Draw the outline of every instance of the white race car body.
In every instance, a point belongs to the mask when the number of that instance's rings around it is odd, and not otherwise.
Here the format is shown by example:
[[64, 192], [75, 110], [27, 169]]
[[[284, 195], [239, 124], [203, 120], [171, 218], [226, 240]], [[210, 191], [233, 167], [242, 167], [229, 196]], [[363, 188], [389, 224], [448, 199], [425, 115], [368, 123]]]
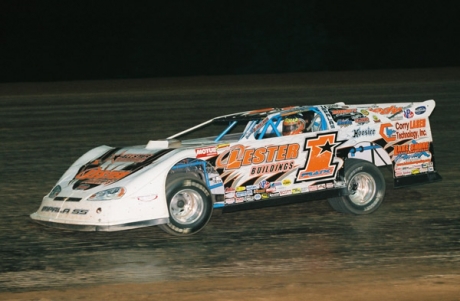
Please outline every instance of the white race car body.
[[[295, 195], [302, 195], [302, 200], [331, 198], [331, 205], [339, 211], [360, 214], [372, 212], [379, 206], [382, 199], [380, 180], [375, 171], [359, 172], [363, 167], [358, 162], [368, 162], [375, 166], [389, 166], [393, 168], [394, 184], [398, 187], [436, 181], [441, 179], [435, 169], [432, 137], [429, 118], [435, 106], [434, 100], [416, 103], [391, 103], [368, 105], [346, 105], [342, 103], [314, 106], [298, 106], [281, 109], [267, 109], [238, 113], [215, 118], [164, 140], [150, 141], [147, 145], [121, 148], [101, 146], [89, 151], [74, 163], [64, 174], [50, 193], [43, 198], [41, 206], [30, 217], [38, 222], [56, 227], [88, 231], [112, 231], [154, 225], [168, 225], [169, 232], [184, 234], [196, 232], [206, 224], [209, 216], [194, 230], [171, 222], [172, 214], [183, 214], [184, 210], [212, 212], [203, 210], [201, 203], [190, 202], [184, 208], [184, 200], [172, 201], [175, 187], [167, 188], [174, 178], [182, 178], [180, 187], [193, 187], [187, 190], [186, 197], [194, 193], [212, 199], [212, 207], [228, 210], [285, 203]], [[282, 136], [282, 127], [284, 118], [303, 118], [311, 116], [311, 124], [307, 131], [294, 135]], [[183, 140], [177, 139], [197, 130], [204, 129], [215, 123], [226, 125], [216, 136]], [[374, 201], [357, 200], [353, 196], [358, 190]], [[349, 184], [355, 173], [361, 175], [362, 182]], [[346, 172], [345, 163], [355, 166], [356, 171]], [[368, 190], [360, 190], [359, 183], [368, 183]], [[344, 203], [340, 199], [348, 196], [352, 202]]]

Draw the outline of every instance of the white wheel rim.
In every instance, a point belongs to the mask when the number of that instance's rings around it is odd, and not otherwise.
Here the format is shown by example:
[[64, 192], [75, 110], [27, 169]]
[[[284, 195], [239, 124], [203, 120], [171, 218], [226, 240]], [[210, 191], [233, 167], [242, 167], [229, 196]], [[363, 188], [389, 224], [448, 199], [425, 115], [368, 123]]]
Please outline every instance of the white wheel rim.
[[376, 183], [373, 177], [367, 173], [361, 172], [354, 175], [348, 184], [349, 198], [355, 205], [362, 206], [366, 205], [372, 201], [375, 195], [376, 191]]
[[201, 195], [197, 191], [190, 189], [182, 189], [175, 194], [172, 198], [170, 204], [170, 213], [172, 218], [177, 222], [181, 224], [189, 224], [193, 223], [199, 219], [202, 215], [204, 210], [204, 201]]

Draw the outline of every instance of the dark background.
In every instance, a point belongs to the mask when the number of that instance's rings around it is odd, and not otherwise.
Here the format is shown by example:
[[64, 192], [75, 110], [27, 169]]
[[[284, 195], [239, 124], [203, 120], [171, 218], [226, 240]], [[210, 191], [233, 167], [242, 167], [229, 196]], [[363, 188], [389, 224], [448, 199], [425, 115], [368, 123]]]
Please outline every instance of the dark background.
[[249, 74], [349, 70], [444, 67], [460, 65], [458, 35], [460, 29], [458, 1], [374, 1], [364, 0], [342, 1], [321, 0], [281, 1], [228, 1], [222, 0], [178, 1], [13, 1], [0, 1], [0, 82], [48, 81], [186, 76], [236, 74]]

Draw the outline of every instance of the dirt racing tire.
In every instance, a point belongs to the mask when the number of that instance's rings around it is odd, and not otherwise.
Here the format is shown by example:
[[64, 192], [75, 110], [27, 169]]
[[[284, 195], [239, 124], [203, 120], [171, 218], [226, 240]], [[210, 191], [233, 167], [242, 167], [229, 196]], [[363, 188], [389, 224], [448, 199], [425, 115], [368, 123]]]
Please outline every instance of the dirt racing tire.
[[384, 178], [381, 172], [375, 165], [363, 160], [349, 159], [345, 162], [345, 167], [344, 178], [346, 186], [343, 192], [343, 196], [327, 199], [332, 208], [341, 213], [358, 215], [369, 214], [377, 210], [381, 204], [384, 198], [386, 186]]
[[194, 234], [203, 229], [211, 217], [213, 209], [213, 199], [211, 193], [204, 183], [196, 177], [181, 175], [174, 175], [167, 178], [166, 191], [168, 210], [170, 216], [169, 223], [158, 225], [162, 230], [172, 235], [182, 236]]

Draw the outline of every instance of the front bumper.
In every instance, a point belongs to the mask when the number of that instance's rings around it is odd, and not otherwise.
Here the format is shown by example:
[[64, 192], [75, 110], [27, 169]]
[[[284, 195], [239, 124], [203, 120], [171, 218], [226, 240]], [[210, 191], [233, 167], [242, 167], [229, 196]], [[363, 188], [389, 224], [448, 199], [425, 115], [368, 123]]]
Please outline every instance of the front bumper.
[[66, 223], [55, 221], [51, 219], [41, 219], [37, 212], [30, 215], [33, 220], [38, 223], [49, 227], [68, 230], [79, 231], [104, 231], [108, 232], [113, 231], [118, 231], [158, 225], [168, 223], [170, 218], [162, 218], [147, 220], [131, 222], [115, 224], [101, 224], [97, 225], [93, 224], [88, 224], [73, 222], [75, 223]]

